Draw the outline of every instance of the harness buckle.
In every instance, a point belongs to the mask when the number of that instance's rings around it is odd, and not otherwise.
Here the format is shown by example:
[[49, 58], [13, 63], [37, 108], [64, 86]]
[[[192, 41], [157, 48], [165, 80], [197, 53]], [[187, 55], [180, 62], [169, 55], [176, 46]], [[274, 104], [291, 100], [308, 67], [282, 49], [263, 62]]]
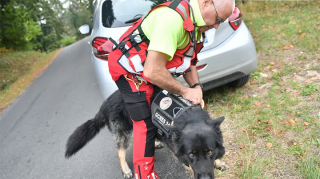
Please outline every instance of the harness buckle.
[[134, 40], [130, 39], [131, 44], [134, 48], [137, 44], [137, 42], [133, 39]]
[[125, 43], [123, 40], [120, 44], [119, 42], [118, 48], [123, 54], [127, 52], [127, 49], [125, 47]]

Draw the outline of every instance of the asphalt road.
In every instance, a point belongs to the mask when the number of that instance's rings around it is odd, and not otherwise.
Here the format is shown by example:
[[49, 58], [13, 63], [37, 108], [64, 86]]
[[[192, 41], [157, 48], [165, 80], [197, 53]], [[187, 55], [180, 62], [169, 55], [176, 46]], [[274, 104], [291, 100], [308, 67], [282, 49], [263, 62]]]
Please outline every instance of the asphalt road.
[[[116, 147], [111, 134], [106, 128], [99, 133], [92, 141], [74, 156], [69, 159], [64, 158], [65, 145], [68, 137], [76, 128], [87, 120], [93, 118], [103, 101], [91, 63], [90, 54], [91, 49], [87, 38], [76, 43], [64, 48], [53, 62], [14, 103], [1, 114], [0, 119], [0, 178], [8, 179], [31, 178], [47, 178], [51, 179], [74, 178], [103, 178], [112, 179], [123, 178], [118, 160]], [[185, 179], [189, 177], [182, 165], [176, 160], [167, 148], [156, 150], [156, 158], [155, 167], [157, 172], [161, 178], [174, 179]], [[132, 169], [132, 146], [127, 155], [127, 161]]]

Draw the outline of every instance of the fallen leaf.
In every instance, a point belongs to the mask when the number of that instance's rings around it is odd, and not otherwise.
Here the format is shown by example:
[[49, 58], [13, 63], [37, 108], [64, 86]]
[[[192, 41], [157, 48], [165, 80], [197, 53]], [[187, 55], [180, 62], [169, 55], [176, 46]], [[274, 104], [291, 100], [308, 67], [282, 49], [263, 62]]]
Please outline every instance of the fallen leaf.
[[272, 143], [267, 143], [267, 148], [272, 148], [273, 147]]
[[304, 122], [303, 124], [304, 126], [308, 126], [310, 124], [308, 122]]
[[[301, 24], [297, 24], [296, 27], [301, 27]], [[300, 31], [301, 31], [301, 30], [300, 29]]]
[[260, 106], [261, 104], [261, 102], [255, 102], [256, 107], [257, 106]]
[[272, 107], [270, 105], [266, 105], [267, 109], [268, 108]]
[[242, 149], [246, 146], [243, 145], [239, 145], [239, 148]]
[[287, 143], [288, 147], [292, 146], [292, 144], [293, 146], [295, 142], [292, 140]]
[[285, 36], [287, 35], [283, 33], [282, 35]]
[[282, 135], [284, 132], [285, 131], [281, 130], [277, 133], [280, 135]]
[[267, 125], [269, 126], [266, 126], [266, 130], [269, 131], [271, 131], [272, 127], [271, 129], [271, 125]]
[[272, 66], [267, 66], [266, 69], [270, 69], [271, 67]]
[[284, 48], [284, 50], [289, 50], [294, 47], [293, 46], [293, 45], [285, 45]]
[[265, 120], [262, 122], [266, 123], [269, 123], [269, 120]]
[[259, 37], [258, 36], [254, 36], [253, 39], [259, 39]]
[[288, 121], [290, 123], [288, 124], [295, 125], [295, 121], [291, 119]]
[[248, 130], [245, 128], [241, 131], [246, 132]]
[[314, 120], [312, 120], [312, 123], [316, 123], [316, 121]]
[[298, 122], [298, 118], [295, 118], [295, 122]]
[[273, 66], [275, 65], [275, 62], [273, 62], [269, 63]]
[[299, 33], [302, 33], [304, 31], [300, 30], [299, 29]]
[[273, 69], [272, 72], [274, 72], [274, 73], [278, 71], [275, 69]]

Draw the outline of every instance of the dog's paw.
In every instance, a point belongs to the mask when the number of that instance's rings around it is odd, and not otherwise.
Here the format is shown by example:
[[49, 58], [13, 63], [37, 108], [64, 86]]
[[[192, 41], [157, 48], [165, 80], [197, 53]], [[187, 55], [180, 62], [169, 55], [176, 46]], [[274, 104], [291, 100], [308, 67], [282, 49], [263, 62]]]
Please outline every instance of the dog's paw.
[[132, 173], [131, 169], [127, 169], [126, 171], [123, 171], [123, 174], [124, 178], [129, 179], [131, 179], [133, 177], [133, 173]]
[[155, 149], [159, 149], [164, 147], [164, 144], [161, 142], [157, 140], [155, 142]]
[[215, 165], [214, 165], [216, 169], [218, 169], [222, 171], [224, 171], [228, 169], [229, 167], [226, 163], [218, 159], [219, 160], [215, 160]]

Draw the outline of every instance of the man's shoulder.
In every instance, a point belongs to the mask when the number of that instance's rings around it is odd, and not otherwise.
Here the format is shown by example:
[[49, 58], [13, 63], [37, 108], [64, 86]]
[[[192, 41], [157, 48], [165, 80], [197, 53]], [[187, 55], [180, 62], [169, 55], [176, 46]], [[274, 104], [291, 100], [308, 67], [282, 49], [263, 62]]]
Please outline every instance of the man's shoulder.
[[148, 16], [152, 17], [149, 19], [157, 20], [169, 23], [177, 23], [176, 25], [182, 24], [181, 25], [182, 27], [183, 20], [179, 13], [176, 11], [168, 7], [159, 7], [151, 12]]

